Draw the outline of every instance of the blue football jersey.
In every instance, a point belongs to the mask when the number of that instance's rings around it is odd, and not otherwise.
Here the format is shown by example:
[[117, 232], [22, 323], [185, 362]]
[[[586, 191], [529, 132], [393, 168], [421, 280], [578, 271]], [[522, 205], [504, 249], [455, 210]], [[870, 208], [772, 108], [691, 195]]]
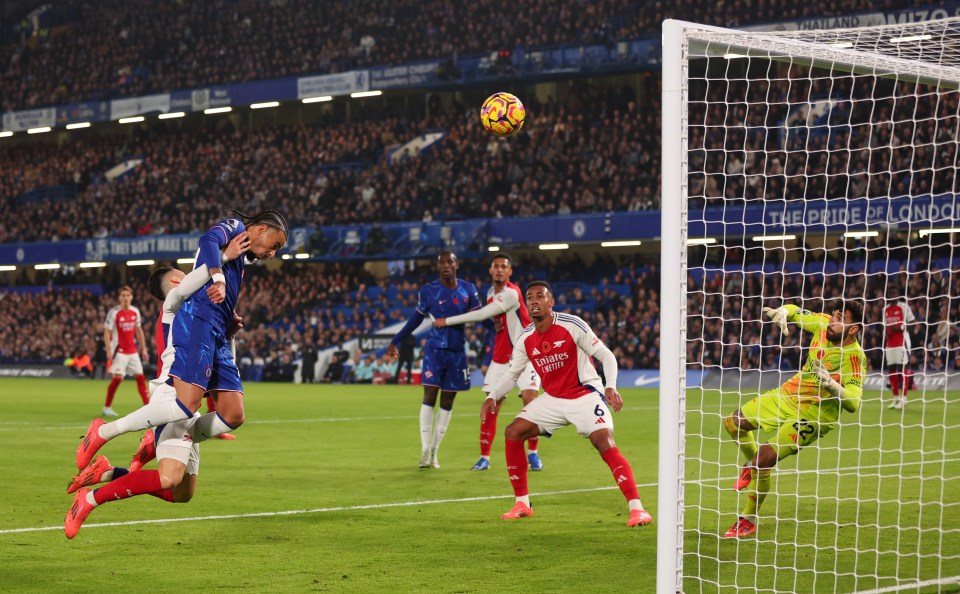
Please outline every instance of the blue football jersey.
[[222, 268], [225, 279], [226, 297], [222, 303], [214, 305], [205, 292], [213, 284], [212, 279], [182, 305], [180, 311], [208, 321], [219, 332], [226, 335], [233, 321], [233, 312], [236, 306], [244, 271], [245, 255], [225, 263], [221, 263], [221, 252], [233, 238], [246, 230], [244, 223], [237, 219], [228, 219], [216, 224], [200, 237], [198, 253], [195, 268], [205, 264], [208, 268]]
[[[470, 282], [459, 279], [456, 288], [450, 289], [437, 280], [422, 286], [419, 292], [417, 311], [425, 316], [430, 315], [436, 318], [445, 318], [464, 313], [480, 308], [481, 304], [476, 287]], [[458, 350], [463, 351], [465, 342], [464, 337], [465, 326], [461, 324], [442, 328], [432, 328], [427, 339], [427, 346], [438, 349]]]

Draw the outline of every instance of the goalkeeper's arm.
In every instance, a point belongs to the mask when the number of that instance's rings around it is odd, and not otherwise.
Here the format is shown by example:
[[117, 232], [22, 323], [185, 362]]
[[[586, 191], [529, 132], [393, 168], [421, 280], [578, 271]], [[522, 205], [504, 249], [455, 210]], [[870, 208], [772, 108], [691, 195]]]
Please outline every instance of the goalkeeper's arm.
[[[861, 377], [853, 373], [841, 373], [841, 382], [833, 378], [820, 360], [816, 359], [812, 362], [813, 370], [820, 380], [821, 390], [827, 392], [830, 397], [840, 398], [842, 410], [853, 413], [859, 409], [863, 390]], [[865, 367], [866, 360], [861, 358], [859, 362], [861, 370]]]
[[777, 308], [764, 308], [763, 311], [771, 320], [775, 322], [784, 334], [788, 334], [789, 330], [787, 326], [788, 322], [796, 323], [805, 331], [812, 333], [818, 333], [825, 329], [829, 325], [830, 319], [830, 315], [823, 313], [814, 313], [791, 304], [785, 304]]

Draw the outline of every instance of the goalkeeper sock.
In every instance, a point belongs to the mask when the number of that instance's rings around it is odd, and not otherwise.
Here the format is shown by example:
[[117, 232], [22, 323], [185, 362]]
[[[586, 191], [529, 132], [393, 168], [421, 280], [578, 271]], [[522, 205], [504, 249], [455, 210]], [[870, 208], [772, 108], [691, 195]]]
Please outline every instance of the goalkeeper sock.
[[756, 455], [758, 451], [758, 447], [756, 437], [754, 431], [745, 431], [740, 428], [735, 420], [731, 417], [724, 418], [724, 427], [727, 433], [737, 442], [740, 449], [748, 462], [752, 460]]
[[753, 489], [747, 493], [747, 500], [740, 515], [755, 523], [758, 511], [770, 489], [772, 469], [768, 468], [765, 469], [751, 469]]

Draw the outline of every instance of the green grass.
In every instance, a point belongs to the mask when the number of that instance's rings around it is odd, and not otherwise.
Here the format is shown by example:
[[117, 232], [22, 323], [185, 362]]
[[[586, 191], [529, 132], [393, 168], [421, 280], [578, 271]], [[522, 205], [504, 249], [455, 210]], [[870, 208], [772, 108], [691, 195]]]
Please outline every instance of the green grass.
[[[492, 471], [481, 473], [468, 470], [478, 456], [480, 391], [460, 395], [440, 454], [441, 470], [419, 470], [418, 416], [421, 391], [418, 387], [249, 385], [247, 396], [247, 422], [233, 442], [216, 441], [204, 443], [197, 495], [189, 504], [174, 505], [146, 496], [97, 508], [73, 542], [56, 530], [0, 534], [0, 591], [154, 591], [173, 588], [190, 591], [345, 592], [651, 591], [654, 581], [656, 530], [627, 530], [626, 505], [607, 468], [589, 444], [568, 427], [540, 445], [546, 469], [529, 477], [538, 516], [510, 524], [498, 518], [514, 502], [502, 462], [502, 442], [494, 446]], [[61, 526], [71, 499], [63, 490], [74, 471], [74, 450], [87, 423], [100, 409], [106, 382], [0, 378], [0, 446], [6, 483], [0, 506], [0, 530]], [[618, 444], [633, 463], [645, 502], [655, 513], [655, 391], [627, 391], [628, 409], [616, 416]], [[96, 527], [102, 523], [333, 508], [327, 511], [274, 516]], [[102, 450], [115, 464], [126, 465], [140, 436], [130, 435], [113, 440]], [[132, 383], [122, 384], [114, 408], [125, 414], [139, 402]], [[505, 406], [501, 429], [519, 408], [513, 396]], [[603, 488], [599, 490], [539, 496], [535, 493]]]
[[[235, 442], [205, 442], [197, 497], [187, 505], [173, 505], [146, 496], [107, 505], [95, 511], [75, 540], [69, 542], [60, 531], [70, 498], [63, 490], [73, 471], [74, 450], [90, 417], [100, 409], [106, 382], [0, 378], [0, 442], [6, 483], [0, 506], [0, 591], [156, 591], [166, 584], [193, 591], [442, 592], [653, 592], [655, 581], [655, 529], [626, 530], [626, 506], [607, 469], [588, 443], [568, 427], [540, 446], [546, 469], [530, 476], [537, 517], [508, 523], [498, 518], [513, 503], [502, 460], [502, 442], [495, 445], [492, 470], [483, 474], [468, 470], [477, 458], [479, 391], [461, 395], [440, 456], [441, 470], [420, 470], [417, 419], [421, 390], [414, 387], [249, 385], [247, 419]], [[687, 592], [768, 591], [822, 592], [863, 590], [960, 573], [960, 449], [943, 426], [960, 427], [960, 405], [956, 393], [912, 404], [903, 414], [886, 411], [872, 394], [855, 423], [847, 423], [777, 470], [774, 490], [762, 508], [759, 539], [733, 543], [717, 537], [736, 519], [737, 495], [729, 487], [739, 464], [737, 448], [719, 436], [719, 415], [739, 406], [739, 395], [691, 392], [688, 418], [685, 563]], [[644, 503], [656, 517], [657, 390], [625, 390], [626, 409], [615, 417], [618, 444], [633, 465]], [[135, 449], [138, 435], [115, 439], [103, 449], [115, 464], [125, 464]], [[115, 408], [124, 414], [139, 401], [131, 384], [123, 384]], [[519, 408], [516, 397], [507, 403], [500, 430]], [[187, 521], [128, 524], [152, 519], [183, 519]], [[921, 591], [959, 591], [948, 585]]]
[[[725, 592], [735, 586], [749, 590], [826, 592], [849, 592], [904, 585], [935, 578], [960, 576], [960, 448], [954, 435], [960, 424], [960, 394], [928, 393], [922, 402], [915, 397], [904, 412], [887, 410], [876, 392], [867, 394], [858, 416], [843, 414], [840, 425], [810, 448], [781, 462], [774, 475], [774, 485], [761, 510], [758, 538], [736, 542], [717, 537], [732, 524], [741, 502], [730, 486], [742, 463], [738, 449], [728, 439], [720, 437], [720, 416], [739, 407], [739, 394], [691, 391], [688, 415], [685, 560], [686, 592]], [[960, 585], [940, 585], [919, 590], [925, 592], [958, 592]]]

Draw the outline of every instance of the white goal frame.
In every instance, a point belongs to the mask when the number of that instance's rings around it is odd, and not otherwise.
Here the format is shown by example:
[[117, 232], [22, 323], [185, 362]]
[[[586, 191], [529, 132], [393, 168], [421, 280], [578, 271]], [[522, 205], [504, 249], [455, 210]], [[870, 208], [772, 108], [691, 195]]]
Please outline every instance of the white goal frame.
[[690, 59], [735, 54], [777, 61], [779, 57], [801, 65], [820, 66], [878, 77], [895, 77], [901, 81], [931, 84], [950, 89], [960, 89], [960, 58], [951, 54], [942, 65], [923, 62], [924, 56], [901, 57], [830, 46], [832, 41], [839, 42], [871, 30], [878, 34], [889, 32], [905, 36], [940, 28], [944, 31], [960, 31], [960, 17], [945, 20], [819, 32], [772, 32], [738, 31], [675, 20], [664, 20], [662, 31], [662, 116], [661, 341], [659, 412], [659, 444], [656, 590], [658, 594], [672, 594], [683, 590], [685, 419], [686, 395], [688, 187], [688, 71]]

